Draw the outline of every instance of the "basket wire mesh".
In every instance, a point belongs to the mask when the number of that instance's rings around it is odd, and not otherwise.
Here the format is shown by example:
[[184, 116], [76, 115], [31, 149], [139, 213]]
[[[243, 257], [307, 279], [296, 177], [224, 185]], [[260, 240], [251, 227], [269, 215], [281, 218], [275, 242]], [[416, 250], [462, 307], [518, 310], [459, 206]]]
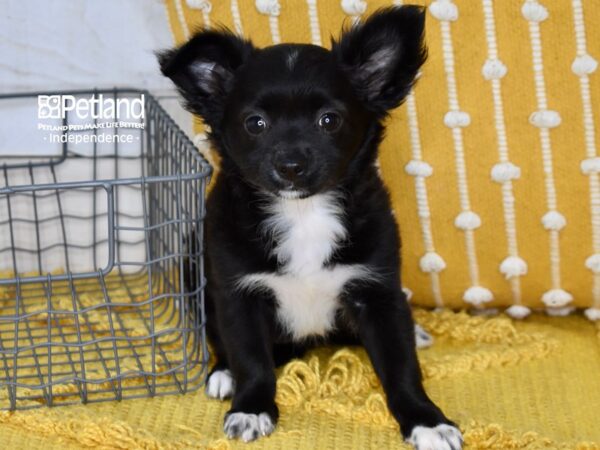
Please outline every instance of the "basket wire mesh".
[[[0, 158], [0, 409], [25, 409], [41, 406], [125, 399], [194, 391], [205, 382], [208, 355], [205, 334], [202, 246], [205, 190], [212, 168], [149, 92], [130, 90], [60, 92], [79, 98], [102, 95], [116, 99], [144, 97], [145, 117], [143, 128], [124, 130], [134, 137], [132, 145], [93, 143], [79, 150], [66, 139], [58, 155], [39, 158]], [[37, 93], [0, 96], [0, 106], [36, 101]], [[62, 135], [78, 133], [120, 135], [122, 128], [99, 129], [97, 117], [91, 130], [62, 130]], [[197, 290], [188, 293], [184, 287], [184, 276], [194, 277]], [[67, 113], [62, 126], [76, 121]]]

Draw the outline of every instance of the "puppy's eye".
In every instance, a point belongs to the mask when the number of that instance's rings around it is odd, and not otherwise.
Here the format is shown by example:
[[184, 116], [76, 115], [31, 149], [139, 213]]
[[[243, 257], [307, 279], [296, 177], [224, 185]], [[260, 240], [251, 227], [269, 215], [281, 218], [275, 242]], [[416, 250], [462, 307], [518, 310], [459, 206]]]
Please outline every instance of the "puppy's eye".
[[265, 131], [267, 127], [267, 123], [265, 119], [258, 115], [254, 115], [249, 117], [245, 121], [245, 127], [248, 132], [253, 135], [258, 135]]
[[322, 115], [319, 119], [318, 124], [320, 128], [327, 132], [331, 132], [335, 131], [340, 127], [342, 120], [339, 115], [334, 113], [329, 112]]

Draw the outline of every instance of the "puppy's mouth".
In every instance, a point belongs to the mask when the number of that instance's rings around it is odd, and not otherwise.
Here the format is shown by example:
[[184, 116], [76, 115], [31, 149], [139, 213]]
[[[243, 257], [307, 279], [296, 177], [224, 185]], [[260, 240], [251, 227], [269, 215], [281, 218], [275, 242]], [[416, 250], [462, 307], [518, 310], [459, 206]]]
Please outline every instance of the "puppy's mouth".
[[279, 190], [277, 193], [278, 196], [284, 199], [302, 199], [310, 196], [309, 192], [303, 190], [299, 190], [288, 189], [284, 190]]
[[306, 180], [290, 180], [284, 179], [275, 171], [271, 171], [271, 182], [272, 186], [270, 190], [279, 197], [285, 199], [300, 199], [308, 197], [312, 194], [307, 186], [303, 186]]

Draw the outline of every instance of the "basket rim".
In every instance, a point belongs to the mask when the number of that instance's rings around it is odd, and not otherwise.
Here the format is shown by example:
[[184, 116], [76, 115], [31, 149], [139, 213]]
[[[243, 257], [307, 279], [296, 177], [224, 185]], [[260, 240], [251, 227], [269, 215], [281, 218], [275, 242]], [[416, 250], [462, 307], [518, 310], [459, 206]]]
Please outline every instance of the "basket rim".
[[[73, 90], [34, 91], [28, 92], [0, 93], [0, 100], [37, 97], [39, 95], [65, 95], [108, 94], [143, 94], [147, 103], [149, 103], [163, 115], [168, 123], [182, 141], [186, 149], [202, 168], [201, 172], [161, 176], [151, 176], [131, 178], [94, 180], [87, 180], [76, 182], [52, 183], [44, 185], [46, 190], [51, 189], [53, 185], [66, 185], [65, 188], [90, 187], [106, 186], [106, 185], [151, 183], [155, 182], [185, 180], [208, 178], [213, 174], [213, 167], [181, 128], [153, 95], [146, 89], [141, 89], [130, 87], [116, 88], [100, 88]], [[20, 192], [39, 189], [26, 189], [38, 186], [24, 184], [10, 187], [0, 188], [0, 195], [7, 195], [15, 191], [15, 187]], [[28, 162], [16, 165], [11, 165], [6, 163], [0, 164], [0, 168], [5, 169], [27, 168], [37, 165], [30, 160]], [[64, 153], [58, 158], [43, 165], [57, 165], [63, 162], [69, 157]]]

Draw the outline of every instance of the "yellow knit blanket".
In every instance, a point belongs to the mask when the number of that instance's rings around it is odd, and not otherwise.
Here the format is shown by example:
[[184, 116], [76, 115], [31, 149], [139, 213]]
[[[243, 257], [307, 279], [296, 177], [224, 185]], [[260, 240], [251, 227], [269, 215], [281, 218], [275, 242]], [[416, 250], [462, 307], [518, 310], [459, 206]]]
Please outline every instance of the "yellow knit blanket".
[[[427, 390], [446, 412], [459, 423], [465, 435], [467, 449], [600, 449], [600, 345], [600, 326], [577, 316], [560, 319], [536, 316], [518, 324], [505, 317], [473, 317], [463, 313], [415, 310], [416, 320], [435, 335], [436, 341], [432, 348], [419, 351]], [[244, 448], [287, 449], [367, 449], [404, 448], [396, 425], [387, 410], [381, 388], [362, 349], [328, 349], [314, 351], [304, 359], [291, 362], [279, 372], [277, 400], [281, 413], [279, 426], [273, 435], [250, 445], [226, 440], [221, 430], [223, 417], [230, 403], [208, 400], [202, 391], [186, 395], [25, 411], [0, 413], [0, 441], [4, 448], [24, 449], [115, 448], [125, 449]]]

